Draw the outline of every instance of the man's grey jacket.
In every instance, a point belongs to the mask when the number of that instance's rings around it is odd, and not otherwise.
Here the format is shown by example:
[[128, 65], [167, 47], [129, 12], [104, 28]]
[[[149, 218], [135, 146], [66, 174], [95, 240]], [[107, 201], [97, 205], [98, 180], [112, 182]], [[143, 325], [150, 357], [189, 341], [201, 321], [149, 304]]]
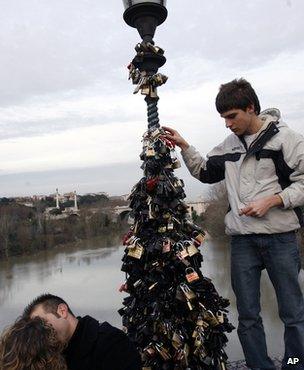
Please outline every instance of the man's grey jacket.
[[[208, 154], [205, 161], [192, 145], [181, 154], [191, 174], [204, 183], [215, 183], [225, 179], [230, 208], [225, 218], [226, 233], [230, 235], [244, 234], [279, 233], [298, 229], [303, 223], [302, 213], [299, 207], [304, 205], [304, 140], [303, 136], [292, 130], [282, 121], [279, 110], [273, 108], [263, 111], [260, 115], [264, 125], [255, 139], [248, 148], [245, 139], [234, 134], [229, 135], [225, 140]], [[273, 207], [261, 218], [239, 215], [239, 210], [252, 201], [275, 194], [279, 194], [283, 201], [284, 207]]]

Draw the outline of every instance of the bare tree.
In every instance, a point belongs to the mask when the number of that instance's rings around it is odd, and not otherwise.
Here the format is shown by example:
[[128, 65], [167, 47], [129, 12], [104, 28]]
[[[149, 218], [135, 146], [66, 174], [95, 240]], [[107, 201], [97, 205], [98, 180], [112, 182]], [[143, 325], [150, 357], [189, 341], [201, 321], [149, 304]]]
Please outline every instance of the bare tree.
[[204, 215], [204, 226], [207, 231], [212, 237], [216, 238], [225, 236], [225, 231], [224, 218], [227, 212], [229, 206], [228, 201], [226, 188], [224, 180], [223, 181], [214, 185], [209, 188], [208, 197], [209, 205]]
[[10, 246], [9, 247], [10, 236], [11, 231], [12, 233], [13, 223], [13, 216], [7, 212], [4, 208], [1, 209], [0, 218], [0, 238], [1, 242], [0, 249], [0, 254], [3, 254], [7, 259], [9, 256], [9, 252]]

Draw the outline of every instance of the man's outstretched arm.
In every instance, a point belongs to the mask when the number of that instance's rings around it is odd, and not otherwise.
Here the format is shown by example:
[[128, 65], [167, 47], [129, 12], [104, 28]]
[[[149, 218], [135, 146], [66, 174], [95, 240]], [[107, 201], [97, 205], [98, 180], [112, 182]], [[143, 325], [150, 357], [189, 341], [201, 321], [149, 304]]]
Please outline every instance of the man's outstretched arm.
[[216, 147], [208, 154], [205, 160], [196, 149], [192, 146], [175, 130], [169, 127], [163, 126], [166, 132], [166, 137], [180, 147], [182, 156], [187, 167], [192, 176], [204, 183], [215, 183], [220, 181], [225, 178], [225, 157], [223, 149], [223, 143]]

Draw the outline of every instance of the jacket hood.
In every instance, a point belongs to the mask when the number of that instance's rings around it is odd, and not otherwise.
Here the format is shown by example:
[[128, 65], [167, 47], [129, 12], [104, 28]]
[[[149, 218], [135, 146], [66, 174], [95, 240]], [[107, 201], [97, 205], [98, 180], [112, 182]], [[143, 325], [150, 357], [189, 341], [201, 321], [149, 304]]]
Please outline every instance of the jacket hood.
[[264, 123], [266, 125], [267, 125], [271, 122], [277, 122], [275, 123], [279, 126], [277, 127], [286, 126], [286, 125], [281, 119], [281, 113], [279, 109], [275, 108], [269, 108], [262, 111], [259, 116]]

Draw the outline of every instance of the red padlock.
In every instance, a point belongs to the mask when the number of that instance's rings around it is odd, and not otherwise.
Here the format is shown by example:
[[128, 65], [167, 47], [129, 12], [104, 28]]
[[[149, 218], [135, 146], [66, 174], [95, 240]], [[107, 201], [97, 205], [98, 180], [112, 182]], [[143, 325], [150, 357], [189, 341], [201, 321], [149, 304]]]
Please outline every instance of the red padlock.
[[167, 253], [171, 251], [171, 242], [169, 238], [165, 240], [164, 239], [163, 244], [162, 253]]
[[128, 288], [127, 283], [123, 283], [119, 288], [119, 292], [128, 292]]
[[171, 140], [164, 136], [160, 136], [159, 138], [163, 141], [165, 145], [171, 149], [174, 149], [175, 147], [175, 142]]
[[153, 177], [155, 178], [151, 178], [146, 181], [146, 188], [148, 192], [152, 192], [155, 188], [156, 184], [158, 183], [159, 179], [158, 177]]
[[199, 276], [195, 270], [191, 267], [187, 267], [189, 268], [186, 268], [185, 273], [186, 271], [186, 278], [189, 283], [193, 282], [194, 281], [199, 280]]
[[123, 245], [127, 245], [127, 241], [134, 235], [132, 231], [130, 230], [129, 232], [124, 235], [122, 240], [123, 244]]

